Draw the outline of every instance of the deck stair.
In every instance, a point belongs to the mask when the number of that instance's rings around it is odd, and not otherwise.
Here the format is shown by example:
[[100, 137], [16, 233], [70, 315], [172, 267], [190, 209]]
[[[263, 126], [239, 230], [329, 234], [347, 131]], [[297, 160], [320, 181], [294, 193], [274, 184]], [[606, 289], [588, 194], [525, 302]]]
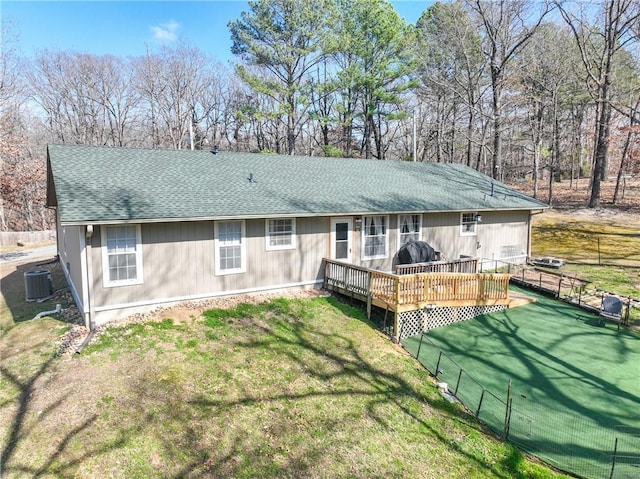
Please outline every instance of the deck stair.
[[509, 295], [509, 274], [448, 272], [427, 272], [408, 274], [393, 274], [370, 269], [334, 260], [325, 259], [324, 288], [367, 303], [367, 316], [370, 317], [373, 305], [393, 314], [393, 338], [397, 341], [404, 338], [438, 326], [472, 318], [476, 316], [528, 303], [532, 300], [521, 295]]

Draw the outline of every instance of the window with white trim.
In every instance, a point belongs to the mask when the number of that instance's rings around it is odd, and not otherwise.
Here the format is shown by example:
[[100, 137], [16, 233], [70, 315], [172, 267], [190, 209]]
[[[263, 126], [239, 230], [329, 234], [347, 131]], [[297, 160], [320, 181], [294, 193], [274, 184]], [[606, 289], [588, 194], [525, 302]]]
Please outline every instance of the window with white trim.
[[418, 214], [413, 214], [409, 215], [399, 215], [399, 247], [411, 241], [421, 241], [421, 226], [422, 215]]
[[461, 235], [465, 236], [469, 236], [476, 235], [477, 223], [477, 215], [474, 211], [474, 213], [461, 213]]
[[245, 223], [242, 219], [232, 221], [219, 221], [214, 223], [215, 247], [215, 275], [221, 275], [239, 273], [244, 273], [246, 269]]
[[386, 258], [388, 255], [388, 216], [365, 216], [363, 219], [364, 226], [362, 236], [363, 240], [362, 255], [362, 259], [369, 259]]
[[119, 225], [115, 226], [102, 226], [101, 231], [103, 270], [103, 286], [108, 287], [136, 284], [141, 284], [143, 281], [142, 260], [141, 229], [140, 225]]
[[266, 250], [276, 250], [295, 249], [296, 245], [295, 228], [295, 218], [279, 218], [277, 219], [266, 219], [265, 224]]

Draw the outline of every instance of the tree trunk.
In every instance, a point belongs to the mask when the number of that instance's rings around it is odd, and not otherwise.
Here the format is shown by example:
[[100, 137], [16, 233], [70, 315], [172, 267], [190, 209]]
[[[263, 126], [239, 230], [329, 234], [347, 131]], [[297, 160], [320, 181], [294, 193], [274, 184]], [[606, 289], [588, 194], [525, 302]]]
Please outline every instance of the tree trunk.
[[471, 168], [472, 159], [473, 137], [473, 128], [474, 116], [471, 106], [469, 109], [469, 116], [467, 126], [467, 142], [466, 161], [466, 165]]
[[608, 150], [608, 146], [611, 111], [611, 107], [608, 103], [608, 80], [602, 85], [599, 109], [598, 129], [596, 140], [595, 156], [592, 177], [591, 194], [589, 204], [589, 208], [596, 208], [600, 205], [601, 187], [601, 183], [603, 176], [603, 170], [606, 164]]
[[492, 95], [493, 121], [493, 146], [492, 177], [499, 180], [502, 173], [501, 169], [502, 165], [502, 148], [501, 125], [501, 88], [499, 82], [499, 71], [496, 66], [492, 66], [491, 71], [491, 76], [493, 96]]

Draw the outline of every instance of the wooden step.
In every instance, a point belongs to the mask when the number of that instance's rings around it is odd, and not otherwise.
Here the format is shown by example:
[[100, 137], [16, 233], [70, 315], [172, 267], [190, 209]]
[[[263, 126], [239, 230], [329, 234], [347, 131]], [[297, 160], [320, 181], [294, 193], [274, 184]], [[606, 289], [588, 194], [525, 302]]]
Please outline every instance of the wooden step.
[[509, 302], [508, 307], [511, 308], [522, 306], [532, 303], [537, 302], [537, 298], [530, 297], [523, 294], [519, 293], [510, 292], [509, 297]]

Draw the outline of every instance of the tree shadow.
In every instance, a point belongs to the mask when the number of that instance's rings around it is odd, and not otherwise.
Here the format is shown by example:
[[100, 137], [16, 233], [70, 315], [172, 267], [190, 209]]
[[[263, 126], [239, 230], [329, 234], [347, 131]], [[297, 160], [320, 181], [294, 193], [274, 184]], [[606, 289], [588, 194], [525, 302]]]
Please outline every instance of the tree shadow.
[[[511, 434], [517, 443], [533, 453], [556, 462], [558, 457], [565, 457], [564, 469], [577, 463], [573, 471], [583, 475], [592, 476], [584, 468], [595, 467], [593, 477], [608, 473], [617, 425], [634, 423], [640, 399], [635, 393], [615, 383], [604, 371], [619, 364], [636, 364], [632, 354], [636, 353], [629, 342], [637, 342], [638, 336], [631, 333], [620, 335], [610, 332], [606, 334], [591, 324], [592, 315], [567, 304], [542, 297], [537, 304], [478, 317], [470, 324], [456, 325], [467, 339], [462, 342], [450, 327], [432, 331], [428, 336], [435, 340], [435, 346], [424, 345], [420, 356], [433, 357], [433, 353], [425, 353], [424, 348], [435, 347], [453, 360], [490, 390], [497, 389], [491, 385], [502, 378], [505, 384], [501, 397], [505, 397], [507, 380], [512, 378], [513, 418], [522, 416], [521, 431]], [[585, 366], [589, 360], [572, 361], [562, 353], [575, 344], [593, 344], [594, 340], [600, 344], [601, 352], [584, 346], [581, 355], [600, 361], [600, 374]], [[539, 331], [524, 328], [525, 324], [539, 324]], [[570, 325], [574, 319], [581, 323], [577, 328]], [[485, 369], [490, 372], [482, 380], [480, 375]], [[410, 348], [417, 349], [414, 343]]]
[[[8, 318], [4, 320], [4, 327], [8, 328], [13, 324], [31, 320], [40, 312], [53, 310], [59, 302], [63, 308], [74, 304], [70, 294], [65, 294], [68, 290], [68, 284], [60, 263], [51, 259], [45, 258], [25, 263], [10, 263], [2, 265], [3, 271], [11, 270], [0, 282], [0, 293], [4, 299], [9, 312], [2, 315], [12, 317], [11, 323]], [[51, 274], [51, 279], [54, 295], [46, 300], [32, 301], [26, 301], [25, 280], [25, 273], [39, 270], [49, 270]]]
[[[30, 476], [78, 477], [84, 463], [101, 461], [101, 470], [112, 468], [141, 477], [302, 477], [317, 474], [316, 464], [335, 454], [333, 431], [348, 431], [349, 424], [363, 415], [388, 435], [401, 434], [404, 426], [425, 435], [425, 441], [437, 441], [473, 467], [503, 478], [518, 477], [513, 467], [519, 454], [514, 447], [507, 456], [492, 463], [481, 448], [471, 447], [454, 434], [447, 434], [441, 423], [454, 424], [468, 432], [481, 428], [463, 409], [438, 395], [425, 374], [409, 378], [381, 367], [376, 350], [371, 355], [355, 335], [324, 328], [323, 323], [310, 317], [304, 303], [294, 301], [295, 309], [280, 301], [269, 314], [238, 320], [236, 327], [248, 333], [230, 332], [227, 340], [211, 339], [189, 353], [202, 354], [208, 368], [198, 378], [185, 377], [191, 356], [174, 352], [169, 346], [177, 338], [168, 334], [145, 350], [137, 339], [131, 351], [119, 351], [119, 360], [130, 368], [117, 370], [128, 390], [120, 397], [109, 385], [95, 395], [104, 399], [102, 406], [94, 401], [80, 414], [72, 417], [51, 440], [54, 447], [39, 446], [33, 463], [26, 463], [20, 451], [42, 430], [39, 423], [55, 415], [64, 415], [79, 397], [62, 392], [41, 406], [37, 395], [59, 371], [58, 361], [84, 361], [63, 370], [90, 366], [108, 358], [121, 347], [114, 343], [100, 356], [65, 360], [48, 355], [29, 375], [16, 370], [19, 357], [2, 366], [2, 374], [16, 391], [15, 408], [8, 431], [8, 441], [2, 448], [2, 473]], [[275, 377], [282, 381], [263, 391], [257, 390], [255, 381], [241, 382], [228, 375], [220, 361], [226, 355], [213, 353], [219, 346], [245, 362], [230, 365], [238, 376], [264, 373], [265, 378]], [[345, 328], [370, 326], [363, 312], [331, 298], [320, 298], [322, 307], [345, 316]], [[307, 422], [322, 419], [320, 433], [328, 435], [327, 441], [313, 441], [285, 450], [278, 448], [295, 442], [269, 441], [282, 436], [295, 438], [318, 433]], [[262, 354], [286, 365], [291, 374], [289, 382], [282, 373], [260, 371]], [[326, 409], [325, 415], [309, 417], [304, 414], [304, 404], [317, 399]], [[330, 406], [347, 400], [362, 407], [344, 412]], [[346, 436], [338, 446], [349, 451], [359, 438]], [[314, 387], [297, 387], [293, 384], [298, 377], [307, 378]], [[388, 477], [386, 471], [370, 469], [366, 477]], [[141, 464], [134, 474], [128, 461], [135, 455]], [[248, 410], [254, 422], [234, 422]], [[152, 449], [137, 450], [140, 443], [153, 445]], [[220, 369], [221, 376], [208, 379], [209, 374]], [[186, 335], [204, 331], [179, 329]], [[78, 387], [93, 388], [90, 381]], [[168, 355], [166, 362], [153, 360]], [[141, 372], [147, 365], [156, 370]], [[123, 332], [125, 342], [132, 332]], [[208, 328], [198, 322], [197, 328]]]
[[[468, 451], [452, 437], [446, 436], [437, 428], [433, 427], [411, 404], [425, 404], [442, 414], [451, 415], [451, 421], [459, 421], [472, 428], [479, 426], [466, 411], [440, 397], [427, 396], [401, 377], [390, 373], [374, 365], [371, 360], [365, 357], [354, 340], [345, 335], [328, 332], [290, 316], [284, 329], [272, 323], [258, 325], [256, 339], [240, 341], [237, 345], [249, 354], [253, 351], [266, 349], [275, 350], [278, 357], [286, 358], [287, 364], [294, 364], [307, 376], [329, 387], [324, 390], [302, 391], [285, 391], [265, 396], [252, 391], [243, 391], [240, 397], [233, 399], [214, 399], [204, 396], [189, 402], [197, 408], [206, 410], [213, 415], [227, 414], [239, 407], [243, 407], [284, 402], [293, 403], [310, 399], [321, 398], [329, 403], [355, 397], [365, 407], [366, 415], [385, 429], [392, 429], [396, 426], [390, 423], [381, 410], [390, 407], [396, 408], [408, 419], [414, 422], [447, 447], [481, 467], [490, 470], [497, 477], [515, 477], [503, 467], [511, 460], [507, 458], [500, 464], [489, 464], [482, 454]], [[327, 303], [347, 316], [370, 325], [361, 311], [329, 297]], [[214, 466], [214, 472], [222, 472], [218, 467], [227, 460], [226, 456]], [[288, 471], [300, 475], [298, 464]], [[313, 453], [323, 454], [327, 452], [314, 449]], [[335, 344], [335, 348], [322, 347], [328, 344]], [[373, 475], [369, 477], [387, 477]]]

